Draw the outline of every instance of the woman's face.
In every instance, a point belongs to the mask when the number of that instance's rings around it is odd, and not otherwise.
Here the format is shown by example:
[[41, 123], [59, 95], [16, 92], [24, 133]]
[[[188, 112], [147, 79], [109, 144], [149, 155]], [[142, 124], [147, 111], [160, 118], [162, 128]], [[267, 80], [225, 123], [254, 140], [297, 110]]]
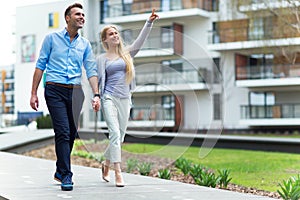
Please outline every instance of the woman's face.
[[106, 39], [103, 41], [105, 42], [109, 45], [118, 45], [120, 42], [119, 35], [118, 31], [114, 28], [109, 28], [106, 33]]

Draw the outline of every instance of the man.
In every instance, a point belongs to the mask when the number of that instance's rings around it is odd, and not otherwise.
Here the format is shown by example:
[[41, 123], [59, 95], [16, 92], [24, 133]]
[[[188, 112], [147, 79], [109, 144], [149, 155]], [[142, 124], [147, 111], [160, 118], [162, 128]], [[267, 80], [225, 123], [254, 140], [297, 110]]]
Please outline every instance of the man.
[[85, 22], [83, 7], [80, 3], [76, 3], [69, 6], [65, 11], [66, 28], [61, 31], [48, 34], [45, 38], [42, 45], [33, 78], [30, 104], [33, 109], [37, 111], [39, 104], [37, 94], [37, 90], [45, 69], [46, 71], [45, 99], [51, 117], [55, 134], [55, 150], [57, 158], [56, 165], [56, 171], [54, 175], [54, 179], [61, 182], [61, 189], [65, 191], [69, 191], [73, 189], [73, 185], [72, 178], [73, 174], [71, 170], [70, 157], [74, 141], [77, 135], [78, 122], [84, 99], [84, 94], [81, 87], [82, 65], [84, 66], [90, 85], [94, 94], [92, 105], [96, 113], [100, 108], [100, 102], [98, 86], [97, 68], [91, 46], [88, 40], [79, 35], [78, 30], [82, 28]]

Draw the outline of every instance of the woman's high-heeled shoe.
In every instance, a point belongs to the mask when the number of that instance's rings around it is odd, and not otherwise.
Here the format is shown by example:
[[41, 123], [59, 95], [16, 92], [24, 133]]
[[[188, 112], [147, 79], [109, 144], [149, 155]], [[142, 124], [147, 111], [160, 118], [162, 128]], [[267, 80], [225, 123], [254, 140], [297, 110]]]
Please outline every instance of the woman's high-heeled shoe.
[[115, 181], [116, 187], [124, 187], [125, 186], [121, 172], [122, 171], [115, 171]]
[[107, 182], [111, 181], [110, 180], [109, 173], [109, 166], [106, 165], [104, 161], [101, 163], [102, 175], [102, 179]]

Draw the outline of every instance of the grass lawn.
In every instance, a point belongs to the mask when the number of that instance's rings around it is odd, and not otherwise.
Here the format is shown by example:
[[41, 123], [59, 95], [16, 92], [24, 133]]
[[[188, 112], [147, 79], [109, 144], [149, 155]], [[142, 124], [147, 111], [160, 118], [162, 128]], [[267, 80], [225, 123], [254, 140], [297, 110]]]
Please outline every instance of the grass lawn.
[[[227, 169], [231, 170], [231, 176], [232, 178], [231, 183], [237, 184], [242, 186], [251, 187], [268, 191], [272, 191], [276, 192], [280, 188], [278, 184], [287, 179], [300, 173], [300, 154], [270, 152], [243, 150], [220, 149], [216, 148], [211, 150], [198, 147], [189, 147], [165, 145], [139, 144], [123, 144], [123, 150], [135, 153], [145, 154], [149, 154], [176, 159], [181, 156], [192, 161], [193, 163], [197, 163], [214, 170], [223, 169]], [[205, 152], [206, 150], [205, 156], [201, 156], [200, 150]]]

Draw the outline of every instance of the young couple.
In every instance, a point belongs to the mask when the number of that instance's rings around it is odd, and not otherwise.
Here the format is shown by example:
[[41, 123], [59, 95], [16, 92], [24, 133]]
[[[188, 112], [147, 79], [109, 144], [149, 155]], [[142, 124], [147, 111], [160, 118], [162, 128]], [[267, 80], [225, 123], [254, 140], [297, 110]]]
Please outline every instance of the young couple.
[[73, 186], [70, 156], [73, 147], [74, 141], [78, 135], [78, 122], [84, 99], [84, 94], [81, 85], [81, 79], [82, 73], [81, 66], [84, 66], [91, 87], [94, 94], [92, 105], [94, 111], [98, 113], [101, 104], [103, 113], [109, 132], [109, 144], [104, 154], [105, 160], [102, 164], [102, 179], [108, 183], [110, 180], [109, 174], [110, 165], [113, 164], [115, 173], [115, 185], [122, 188], [125, 184], [121, 172], [121, 144], [124, 139], [129, 116], [131, 97], [131, 91], [135, 88], [134, 80], [135, 72], [132, 59], [138, 52], [151, 31], [152, 25], [154, 20], [158, 19], [158, 15], [153, 10], [136, 40], [130, 46], [125, 47], [118, 29], [114, 25], [105, 26], [101, 32], [101, 41], [106, 53], [99, 55], [95, 61], [90, 42], [79, 34], [77, 30], [82, 29], [85, 22], [85, 17], [82, 4], [74, 3], [65, 10], [65, 14], [66, 28], [58, 32], [48, 34], [43, 41], [33, 77], [30, 102], [31, 109], [38, 110], [39, 104], [37, 93], [38, 87], [44, 72], [46, 69], [46, 83], [44, 95], [49, 112], [52, 120], [55, 136], [55, 150], [57, 158], [54, 179], [61, 182], [61, 189], [65, 191], [73, 190]]

